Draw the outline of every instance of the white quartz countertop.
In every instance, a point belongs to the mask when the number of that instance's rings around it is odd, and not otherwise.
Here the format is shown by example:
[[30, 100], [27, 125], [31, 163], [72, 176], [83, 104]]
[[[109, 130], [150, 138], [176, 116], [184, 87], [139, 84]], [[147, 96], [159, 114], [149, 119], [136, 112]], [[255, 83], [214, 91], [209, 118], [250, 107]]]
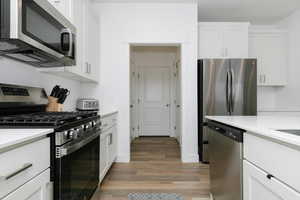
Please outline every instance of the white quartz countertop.
[[0, 129], [0, 152], [7, 148], [9, 148], [22, 143], [44, 136], [50, 133], [54, 132], [54, 130], [52, 129]]
[[118, 111], [114, 110], [110, 111], [103, 111], [105, 112], [101, 111], [100, 114], [100, 115], [102, 118], [105, 117], [118, 113]]
[[280, 143], [287, 145], [291, 145], [294, 147], [300, 148], [300, 136], [293, 135], [288, 133], [278, 131], [276, 130], [289, 129], [293, 129], [300, 130], [300, 117], [294, 116], [206, 116], [206, 119], [212, 120], [226, 124], [235, 127], [245, 130], [249, 133], [268, 138]]

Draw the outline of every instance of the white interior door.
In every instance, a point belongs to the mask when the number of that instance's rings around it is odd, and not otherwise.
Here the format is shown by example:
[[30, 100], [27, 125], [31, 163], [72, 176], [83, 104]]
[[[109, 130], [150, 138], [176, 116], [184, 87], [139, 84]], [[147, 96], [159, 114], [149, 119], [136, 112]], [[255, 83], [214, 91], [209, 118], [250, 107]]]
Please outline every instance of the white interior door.
[[140, 136], [170, 136], [170, 98], [170, 66], [140, 66], [140, 92], [139, 90], [140, 97], [140, 107], [141, 127]]

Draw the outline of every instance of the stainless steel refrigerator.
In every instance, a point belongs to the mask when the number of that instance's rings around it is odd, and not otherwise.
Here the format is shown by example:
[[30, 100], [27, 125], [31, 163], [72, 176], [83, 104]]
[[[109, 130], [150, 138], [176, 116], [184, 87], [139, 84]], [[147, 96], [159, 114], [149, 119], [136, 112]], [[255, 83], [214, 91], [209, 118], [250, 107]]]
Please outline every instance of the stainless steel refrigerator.
[[208, 136], [208, 132], [204, 117], [207, 115], [213, 116], [214, 115], [224, 116], [229, 115], [257, 115], [257, 64], [256, 59], [205, 59], [201, 60], [198, 60], [198, 137], [199, 157], [201, 162], [205, 163], [209, 162], [208, 151], [209, 145]]

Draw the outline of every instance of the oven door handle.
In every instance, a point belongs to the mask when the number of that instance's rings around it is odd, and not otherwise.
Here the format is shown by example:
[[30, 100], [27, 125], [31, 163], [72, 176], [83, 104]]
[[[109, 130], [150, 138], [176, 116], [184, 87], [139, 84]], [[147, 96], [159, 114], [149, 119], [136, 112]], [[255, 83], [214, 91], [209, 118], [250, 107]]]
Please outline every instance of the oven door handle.
[[89, 137], [84, 140], [73, 145], [68, 145], [68, 144], [61, 147], [57, 147], [56, 150], [56, 158], [61, 158], [70, 154], [76, 151], [89, 143], [98, 137], [99, 137], [100, 133], [100, 130], [97, 130], [97, 133]]

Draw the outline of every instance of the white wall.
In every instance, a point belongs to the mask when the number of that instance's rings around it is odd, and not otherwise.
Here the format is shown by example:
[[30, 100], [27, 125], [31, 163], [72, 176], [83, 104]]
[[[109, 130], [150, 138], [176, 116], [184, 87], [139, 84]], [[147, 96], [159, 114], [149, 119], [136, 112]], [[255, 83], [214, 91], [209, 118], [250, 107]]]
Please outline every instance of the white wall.
[[197, 4], [193, 3], [170, 3], [166, 4], [162, 3], [98, 3], [100, 20], [100, 34], [101, 42], [100, 57], [101, 67], [100, 71], [101, 75], [100, 79], [101, 91], [96, 87], [94, 88], [95, 96], [99, 98], [102, 103], [101, 110], [117, 109], [119, 112], [119, 122], [118, 161], [128, 162], [130, 159], [130, 113], [129, 109], [130, 97], [130, 82], [129, 77], [130, 67], [129, 63], [130, 43], [140, 43], [147, 44], [151, 43], [162, 44], [172, 44], [176, 43], [182, 45], [182, 131], [182, 158], [184, 162], [193, 162], [198, 160], [197, 147], [197, 107], [196, 90], [197, 44]]
[[38, 87], [42, 87], [46, 89], [48, 95], [51, 91], [52, 87], [57, 84], [61, 85], [63, 87], [67, 88], [71, 90], [71, 94], [67, 99], [64, 106], [64, 110], [75, 110], [76, 100], [80, 95], [80, 83], [75, 81], [68, 80], [63, 78], [50, 75], [38, 72], [34, 67], [2, 57], [0, 57], [0, 83], [23, 85]]
[[283, 114], [287, 111], [297, 112], [296, 111], [300, 112], [300, 50], [300, 9], [291, 15], [284, 19], [278, 23], [276, 25], [287, 30], [288, 32], [288, 65], [286, 66], [288, 73], [287, 72], [288, 78], [287, 77], [288, 82], [285, 87], [263, 87], [259, 89], [259, 111], [281, 111]]

